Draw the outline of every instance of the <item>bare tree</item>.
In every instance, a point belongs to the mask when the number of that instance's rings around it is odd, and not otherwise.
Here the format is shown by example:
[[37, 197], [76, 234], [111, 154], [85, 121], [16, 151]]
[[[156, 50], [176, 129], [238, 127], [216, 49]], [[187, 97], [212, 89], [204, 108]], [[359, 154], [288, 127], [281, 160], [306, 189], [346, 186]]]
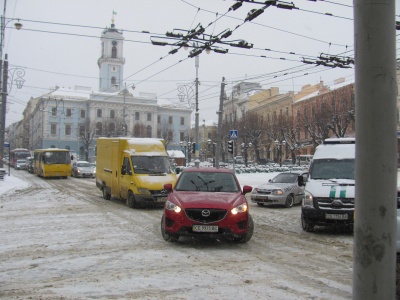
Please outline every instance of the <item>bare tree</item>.
[[172, 124], [170, 124], [165, 120], [164, 119], [161, 123], [161, 127], [160, 130], [161, 134], [161, 138], [165, 140], [166, 145], [167, 147], [169, 143], [173, 141], [173, 131]]
[[96, 133], [96, 125], [93, 121], [91, 124], [89, 120], [87, 117], [85, 124], [80, 126], [78, 134], [78, 139], [83, 145], [85, 153], [85, 160], [89, 162], [89, 148], [91, 145], [93, 141], [94, 137]]

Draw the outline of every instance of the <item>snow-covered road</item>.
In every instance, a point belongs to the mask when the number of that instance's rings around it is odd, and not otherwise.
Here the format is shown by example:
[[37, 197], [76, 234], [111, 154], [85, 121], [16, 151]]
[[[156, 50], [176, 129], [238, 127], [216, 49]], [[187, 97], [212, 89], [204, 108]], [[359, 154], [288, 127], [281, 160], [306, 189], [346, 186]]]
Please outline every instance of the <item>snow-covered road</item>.
[[[326, 299], [351, 299], [353, 233], [322, 231], [315, 233], [305, 233], [300, 226], [300, 206], [288, 209], [260, 207], [250, 202], [250, 210], [255, 222], [255, 234], [248, 244], [238, 244], [227, 242], [184, 239], [174, 244], [163, 241], [160, 230], [161, 209], [130, 209], [122, 201], [104, 201], [93, 179], [44, 180], [24, 171], [14, 171], [11, 176], [0, 183], [0, 298], [5, 299]], [[241, 184], [257, 185], [269, 179], [274, 174], [238, 174]]]

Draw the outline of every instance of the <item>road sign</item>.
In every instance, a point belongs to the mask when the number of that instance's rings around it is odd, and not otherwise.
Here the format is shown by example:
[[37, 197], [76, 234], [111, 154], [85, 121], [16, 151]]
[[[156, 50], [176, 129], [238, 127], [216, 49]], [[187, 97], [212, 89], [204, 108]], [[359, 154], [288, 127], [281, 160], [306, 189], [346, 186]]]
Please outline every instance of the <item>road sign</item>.
[[10, 143], [6, 142], [4, 142], [4, 146], [5, 148], [9, 148], [10, 147]]
[[233, 140], [237, 140], [238, 138], [238, 131], [236, 130], [230, 130], [230, 139]]

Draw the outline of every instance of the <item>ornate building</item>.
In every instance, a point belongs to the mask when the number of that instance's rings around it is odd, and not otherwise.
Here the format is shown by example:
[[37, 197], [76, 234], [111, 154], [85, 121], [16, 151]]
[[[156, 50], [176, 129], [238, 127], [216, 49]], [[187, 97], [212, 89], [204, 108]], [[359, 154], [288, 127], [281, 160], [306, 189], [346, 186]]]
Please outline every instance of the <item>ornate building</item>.
[[104, 30], [101, 36], [101, 56], [98, 60], [99, 72], [99, 92], [93, 92], [90, 87], [77, 86], [70, 88], [54, 87], [46, 94], [30, 99], [23, 113], [23, 120], [9, 126], [7, 138], [12, 148], [20, 147], [32, 150], [43, 148], [58, 148], [69, 149], [78, 153], [81, 158], [95, 160], [96, 139], [100, 137], [121, 136], [162, 138], [166, 140], [168, 150], [180, 150], [181, 137], [190, 131], [191, 110], [188, 106], [176, 105], [164, 105], [159, 102], [155, 94], [147, 93], [138, 93], [138, 97], [132, 93], [136, 87], [125, 85], [123, 75], [125, 60], [123, 50], [124, 38], [121, 32], [115, 26], [113, 19], [111, 27]]

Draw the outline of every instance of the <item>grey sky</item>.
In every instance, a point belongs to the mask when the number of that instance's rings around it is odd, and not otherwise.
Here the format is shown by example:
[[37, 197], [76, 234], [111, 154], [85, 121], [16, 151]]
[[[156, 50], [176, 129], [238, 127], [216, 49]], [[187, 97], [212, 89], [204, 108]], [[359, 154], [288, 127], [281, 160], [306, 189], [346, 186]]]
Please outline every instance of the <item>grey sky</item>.
[[[286, 10], [272, 6], [251, 22], [242, 23], [250, 10], [262, 8], [262, 5], [246, 3], [235, 11], [227, 11], [236, 1], [167, 0], [134, 1], [88, 0], [81, 1], [43, 0], [8, 0], [6, 18], [21, 18], [23, 29], [18, 31], [12, 28], [13, 21], [8, 24], [5, 32], [4, 53], [8, 53], [10, 68], [25, 67], [25, 87], [19, 91], [15, 86], [9, 96], [9, 111], [7, 115], [7, 125], [22, 119], [22, 112], [29, 98], [43, 94], [56, 85], [65, 87], [88, 86], [97, 92], [99, 71], [97, 64], [101, 49], [100, 36], [103, 29], [110, 26], [114, 10], [115, 26], [125, 32], [124, 54], [126, 61], [124, 68], [124, 76], [127, 84], [135, 84], [134, 96], [140, 92], [156, 93], [161, 102], [179, 102], [177, 88], [178, 84], [192, 84], [196, 75], [195, 58], [188, 58], [189, 51], [182, 49], [172, 55], [167, 55], [173, 48], [169, 46], [160, 47], [151, 44], [150, 37], [155, 35], [162, 36], [167, 32], [176, 29], [190, 30], [200, 23], [205, 28], [208, 35], [216, 35], [229, 28], [234, 32], [226, 41], [242, 39], [255, 45], [252, 50], [220, 45], [223, 49], [229, 49], [228, 54], [204, 53], [200, 55], [199, 77], [200, 85], [199, 96], [200, 120], [217, 120], [217, 115], [221, 78], [226, 77], [226, 93], [230, 93], [232, 86], [242, 80], [260, 82], [264, 88], [279, 87], [281, 92], [292, 90], [299, 91], [304, 84], [316, 84], [321, 80], [330, 85], [336, 78], [345, 77], [350, 82], [354, 81], [354, 69], [334, 69], [301, 63], [302, 57], [317, 57], [322, 53], [354, 57], [353, 38], [353, 14], [352, 1], [337, 0], [316, 2], [303, 0], [293, 0], [298, 10]], [[322, 13], [330, 13], [337, 17], [327, 16]]]

